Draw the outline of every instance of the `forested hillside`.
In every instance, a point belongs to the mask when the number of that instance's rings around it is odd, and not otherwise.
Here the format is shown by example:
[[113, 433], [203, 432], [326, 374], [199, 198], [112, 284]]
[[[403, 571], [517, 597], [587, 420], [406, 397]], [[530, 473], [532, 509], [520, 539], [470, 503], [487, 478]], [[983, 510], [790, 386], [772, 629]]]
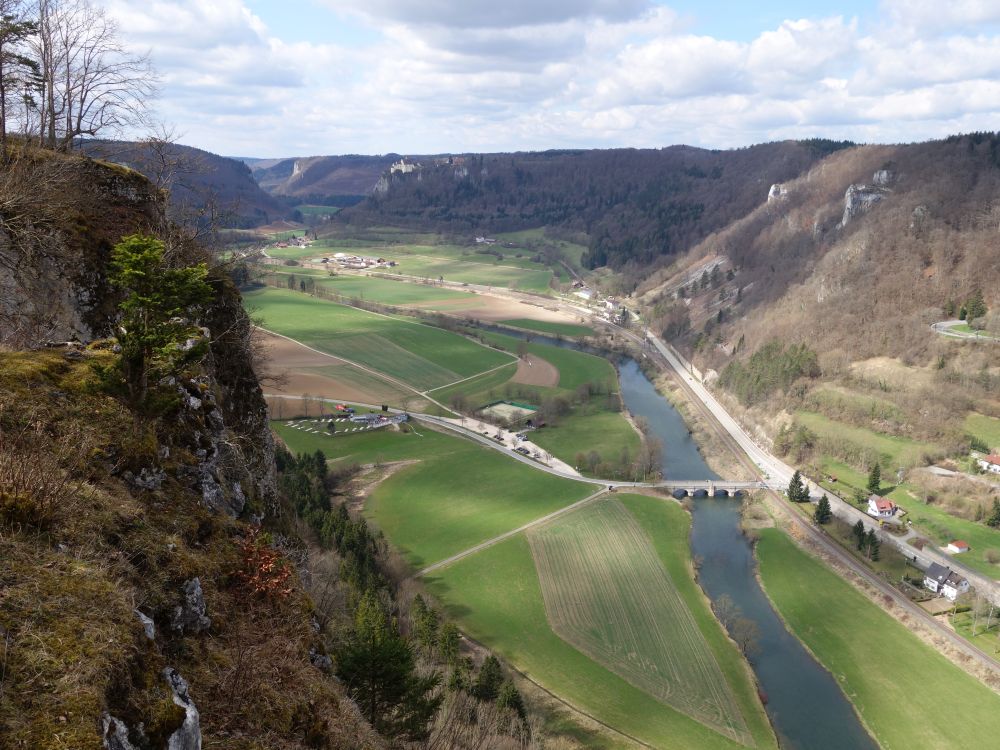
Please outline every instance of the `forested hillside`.
[[275, 221], [290, 213], [290, 209], [260, 188], [247, 165], [237, 160], [217, 155], [203, 150], [155, 139], [138, 142], [110, 141], [85, 141], [81, 149], [90, 156], [134, 169], [147, 177], [158, 187], [169, 191], [168, 210], [172, 219], [185, 222], [212, 223], [218, 227], [237, 228], [251, 228]]
[[357, 222], [398, 223], [455, 232], [495, 232], [547, 226], [568, 234], [588, 236], [589, 249], [583, 260], [588, 267], [647, 267], [661, 258], [683, 252], [711, 233], [744, 216], [765, 199], [771, 185], [800, 175], [827, 154], [849, 144], [818, 140], [764, 144], [734, 151], [712, 151], [683, 146], [652, 150], [626, 149], [471, 155], [449, 164], [428, 163], [414, 173], [392, 175], [368, 201], [349, 212], [347, 219]]

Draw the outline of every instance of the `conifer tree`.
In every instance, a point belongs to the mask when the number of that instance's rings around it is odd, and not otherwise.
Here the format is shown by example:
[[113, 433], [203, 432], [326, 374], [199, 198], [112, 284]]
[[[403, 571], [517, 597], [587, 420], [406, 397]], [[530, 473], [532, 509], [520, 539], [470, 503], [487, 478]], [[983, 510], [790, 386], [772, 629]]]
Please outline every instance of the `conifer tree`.
[[800, 503], [808, 500], [809, 496], [808, 490], [802, 480], [800, 472], [796, 469], [788, 485], [787, 494], [788, 498], [791, 502]]
[[831, 520], [832, 512], [829, 500], [826, 494], [824, 494], [819, 501], [814, 513], [815, 522], [821, 525], [828, 523]]
[[867, 533], [863, 521], [859, 519], [852, 528], [852, 531], [856, 541], [857, 549], [861, 550], [865, 542]]
[[866, 486], [869, 492], [873, 494], [878, 494], [881, 486], [881, 470], [879, 462], [877, 460], [870, 469]]

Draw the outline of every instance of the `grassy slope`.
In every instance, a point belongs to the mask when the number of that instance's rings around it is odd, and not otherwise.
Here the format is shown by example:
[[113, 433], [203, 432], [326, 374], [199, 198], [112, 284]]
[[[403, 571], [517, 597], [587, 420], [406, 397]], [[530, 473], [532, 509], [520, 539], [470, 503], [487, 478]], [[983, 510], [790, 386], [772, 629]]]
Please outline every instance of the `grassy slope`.
[[953, 665], [809, 555], [798, 549], [781, 531], [763, 529], [757, 551], [764, 587], [789, 625], [839, 681], [882, 746], [888, 750], [960, 747], [984, 747], [985, 738], [1000, 736], [1000, 697]]
[[246, 304], [262, 317], [265, 327], [298, 340], [317, 349], [355, 361], [402, 380], [418, 388], [436, 387], [510, 362], [508, 356], [477, 344], [461, 336], [404, 318], [383, 316], [285, 290], [266, 288], [245, 294]]
[[800, 411], [796, 413], [797, 421], [810, 429], [822, 439], [845, 440], [857, 446], [875, 451], [883, 457], [883, 472], [902, 466], [911, 466], [921, 463], [922, 456], [926, 453], [934, 453], [939, 450], [934, 444], [878, 433], [872, 430], [847, 425], [833, 420], [823, 415], [812, 412]]
[[964, 424], [965, 430], [986, 443], [994, 450], [1000, 450], [1000, 419], [995, 418], [976, 413], [970, 413], [967, 417]]
[[[533, 679], [604, 722], [660, 748], [692, 750], [742, 747], [666, 706], [577, 651], [553, 633], [547, 623], [540, 587], [528, 543], [522, 534], [446, 568], [427, 579], [431, 591], [444, 602], [450, 615], [459, 620], [467, 633], [501, 653]], [[688, 520], [680, 509], [655, 500], [661, 505], [666, 526], [682, 526], [683, 543], [665, 542], [657, 538], [664, 527], [652, 528], [654, 543], [672, 575], [683, 573], [682, 593], [701, 624], [711, 617], [704, 602], [692, 587], [686, 538]], [[719, 642], [719, 625], [713, 624], [707, 635], [726, 673], [744, 681], [742, 685], [734, 685], [743, 706], [750, 706], [753, 690], [731, 662], [737, 657], [732, 646], [727, 643], [728, 653], [715, 649]], [[759, 747], [775, 747], [775, 741], [759, 707], [746, 716]], [[656, 508], [648, 508], [637, 516], [648, 530], [648, 518], [660, 516]], [[645, 504], [645, 499], [620, 498], [633, 508]]]

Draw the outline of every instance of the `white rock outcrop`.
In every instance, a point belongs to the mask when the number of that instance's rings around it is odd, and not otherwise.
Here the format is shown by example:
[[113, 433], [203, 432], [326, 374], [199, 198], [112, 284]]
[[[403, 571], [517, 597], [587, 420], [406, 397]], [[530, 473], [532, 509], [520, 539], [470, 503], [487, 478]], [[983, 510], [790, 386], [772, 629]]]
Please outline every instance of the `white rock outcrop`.
[[848, 187], [845, 196], [845, 207], [840, 227], [846, 227], [851, 220], [867, 212], [887, 195], [888, 191], [884, 188], [854, 184]]
[[168, 667], [163, 670], [163, 675], [171, 690], [174, 704], [184, 709], [185, 713], [184, 723], [168, 738], [167, 750], [202, 750], [202, 735], [200, 729], [200, 715], [194, 703], [190, 698], [188, 684], [173, 668]]
[[786, 186], [782, 184], [773, 184], [770, 188], [767, 198], [768, 203], [788, 197], [788, 190]]

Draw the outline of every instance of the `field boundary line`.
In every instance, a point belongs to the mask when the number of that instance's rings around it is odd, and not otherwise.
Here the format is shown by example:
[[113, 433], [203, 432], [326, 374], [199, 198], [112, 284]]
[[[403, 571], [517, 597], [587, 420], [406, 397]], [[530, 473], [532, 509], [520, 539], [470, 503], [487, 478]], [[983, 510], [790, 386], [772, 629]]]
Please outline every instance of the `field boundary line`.
[[449, 413], [455, 413], [448, 407], [403, 381], [381, 372], [351, 360], [319, 350], [289, 336], [265, 328], [261, 326], [253, 326], [258, 330], [294, 343], [312, 352], [353, 366], [372, 375], [386, 380], [405, 389], [415, 395], [426, 398]]
[[422, 392], [422, 395], [426, 395], [435, 391], [453, 386], [491, 373], [517, 363], [517, 359], [510, 361], [496, 367], [450, 383], [427, 390]]
[[523, 525], [515, 529], [478, 544], [470, 548], [424, 568], [417, 572], [413, 577], [418, 578], [486, 549], [532, 528], [565, 514], [573, 511], [607, 494], [606, 489], [602, 489], [598, 492]]
[[454, 333], [472, 342], [485, 349], [492, 351], [501, 351], [516, 360], [516, 357], [508, 352], [491, 347], [471, 337], [467, 336], [442, 328], [438, 327], [426, 322], [401, 313], [388, 314], [353, 305], [347, 302], [342, 302], [310, 294], [315, 299], [319, 299], [337, 305], [390, 320], [404, 323], [416, 326], [421, 326], [444, 332]]

